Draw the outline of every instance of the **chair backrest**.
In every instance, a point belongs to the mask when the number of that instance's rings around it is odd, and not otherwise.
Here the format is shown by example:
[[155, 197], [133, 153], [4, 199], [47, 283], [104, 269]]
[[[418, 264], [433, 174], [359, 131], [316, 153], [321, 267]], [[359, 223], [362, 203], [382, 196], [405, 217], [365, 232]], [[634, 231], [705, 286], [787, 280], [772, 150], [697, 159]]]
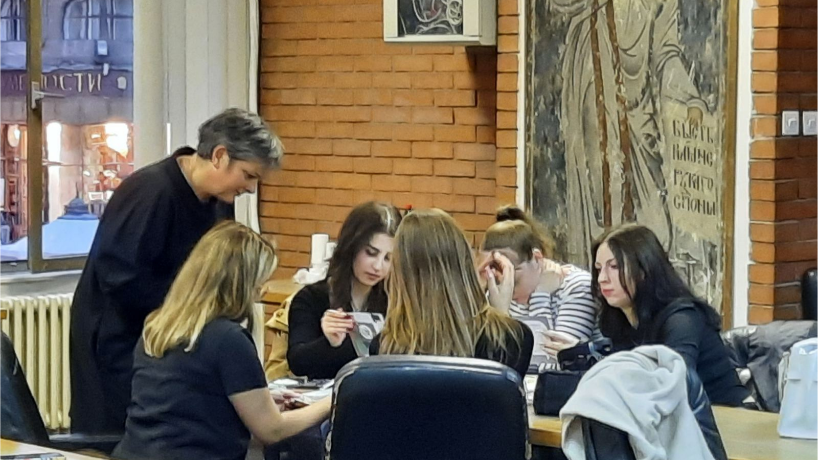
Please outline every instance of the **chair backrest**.
[[0, 418], [0, 434], [2, 438], [35, 444], [48, 445], [49, 438], [42, 418], [16, 354], [12, 342], [6, 334], [2, 332], [2, 343], [0, 343], [0, 355], [2, 355], [2, 367], [0, 373], [1, 384], [0, 389], [2, 400], [2, 414]]
[[801, 297], [802, 311], [802, 318], [805, 320], [817, 321], [818, 297], [818, 274], [816, 268], [811, 268], [803, 274], [801, 285], [802, 291]]
[[356, 359], [340, 370], [336, 378], [331, 430], [327, 440], [328, 458], [333, 460], [418, 459], [457, 460], [461, 459], [482, 460], [496, 459], [513, 460], [530, 458], [531, 451], [528, 439], [527, 405], [521, 379], [515, 371], [499, 363], [479, 359], [391, 355]]

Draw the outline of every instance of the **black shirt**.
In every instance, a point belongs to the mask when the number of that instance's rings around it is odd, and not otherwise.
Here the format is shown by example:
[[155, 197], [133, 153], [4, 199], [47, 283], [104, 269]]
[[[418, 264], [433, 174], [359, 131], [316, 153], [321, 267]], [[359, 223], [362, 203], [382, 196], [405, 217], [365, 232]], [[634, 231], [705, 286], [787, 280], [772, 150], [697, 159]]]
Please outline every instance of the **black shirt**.
[[329, 379], [334, 378], [338, 371], [347, 363], [358, 358], [351, 340], [348, 335], [339, 347], [332, 347], [324, 335], [321, 326], [321, 319], [325, 311], [330, 308], [329, 286], [326, 280], [306, 286], [299, 291], [293, 299], [290, 306], [288, 322], [289, 331], [287, 359], [291, 372], [298, 376], [305, 376], [311, 379]]
[[743, 401], [750, 393], [741, 384], [735, 369], [730, 362], [727, 349], [720, 336], [718, 328], [709, 325], [703, 308], [711, 308], [706, 305], [697, 305], [694, 300], [680, 299], [667, 306], [657, 317], [650, 328], [638, 328], [635, 336], [637, 344], [659, 344], [664, 345], [680, 354], [689, 368], [695, 369], [712, 404], [734, 406], [741, 406]]
[[214, 200], [201, 203], [186, 180], [177, 162], [178, 156], [195, 154], [190, 147], [178, 150], [174, 155], [139, 170], [124, 180], [114, 193], [102, 217], [75, 294], [71, 311], [70, 348], [71, 354], [72, 428], [79, 432], [92, 433], [121, 431], [124, 426], [125, 412], [130, 396], [130, 377], [134, 348], [141, 333], [146, 316], [160, 306], [177, 272], [198, 240], [224, 215], [224, 208]]
[[[496, 361], [514, 369], [521, 377], [525, 376], [528, 370], [532, 353], [534, 341], [532, 331], [524, 324], [515, 320], [521, 329], [522, 333], [522, 339], [519, 344], [514, 340], [510, 334], [506, 337], [505, 341], [507, 348], [504, 359], [493, 359], [489, 353], [489, 342], [484, 335], [478, 339], [474, 356], [476, 358]], [[378, 355], [380, 346], [380, 334], [373, 339], [370, 345], [370, 355]]]
[[234, 394], [266, 387], [266, 380], [252, 339], [248, 331], [240, 325], [224, 318], [217, 318], [205, 326], [194, 349], [186, 353], [182, 345], [168, 350], [162, 358], [153, 358], [146, 355], [141, 339], [135, 354], [132, 399], [128, 412], [125, 435], [113, 454], [115, 458], [132, 460], [151, 459], [231, 459], [242, 460], [246, 457], [250, 434], [227, 397]]

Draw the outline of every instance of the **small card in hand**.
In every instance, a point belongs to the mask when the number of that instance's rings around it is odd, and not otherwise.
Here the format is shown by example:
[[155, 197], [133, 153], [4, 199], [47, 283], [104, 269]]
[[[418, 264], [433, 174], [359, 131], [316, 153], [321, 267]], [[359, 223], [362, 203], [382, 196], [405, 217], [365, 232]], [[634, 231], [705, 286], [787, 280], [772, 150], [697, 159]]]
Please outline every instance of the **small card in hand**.
[[378, 313], [360, 312], [353, 312], [349, 314], [355, 322], [354, 328], [349, 334], [355, 350], [359, 357], [369, 356], [369, 347], [371, 342], [378, 333], [382, 330], [384, 322], [384, 318], [382, 314]]

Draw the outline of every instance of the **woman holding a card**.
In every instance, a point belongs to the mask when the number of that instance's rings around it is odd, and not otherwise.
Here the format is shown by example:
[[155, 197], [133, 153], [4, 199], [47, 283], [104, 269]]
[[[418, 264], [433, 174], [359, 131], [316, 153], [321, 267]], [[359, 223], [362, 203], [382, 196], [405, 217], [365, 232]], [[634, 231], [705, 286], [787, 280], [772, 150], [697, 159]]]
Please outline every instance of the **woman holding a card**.
[[513, 266], [506, 264], [500, 268], [501, 276], [488, 279], [494, 305], [488, 303], [474, 267], [472, 251], [464, 235], [452, 217], [439, 209], [412, 212], [405, 217], [396, 235], [393, 268], [388, 284], [389, 306], [383, 332], [371, 344], [371, 353], [473, 357], [497, 361], [515, 369], [521, 375], [525, 375], [531, 358], [533, 343], [532, 333], [526, 326], [505, 313], [511, 300], [513, 285]]
[[254, 305], [261, 298], [263, 285], [273, 273], [277, 261], [274, 247], [260, 235], [238, 223], [226, 222], [216, 226], [199, 241], [182, 267], [161, 307], [148, 316], [134, 355], [134, 375], [124, 437], [113, 453], [113, 457], [121, 459], [172, 458], [207, 458], [242, 459], [246, 457], [251, 434], [263, 442], [271, 444], [296, 434], [318, 423], [329, 415], [331, 398], [326, 398], [303, 409], [279, 412], [288, 405], [288, 399], [271, 396], [254, 343], [245, 325], [252, 319]]
[[590, 273], [577, 267], [552, 260], [553, 244], [529, 215], [516, 206], [507, 206], [497, 210], [497, 222], [487, 229], [482, 247], [484, 260], [479, 270], [485, 281], [487, 270], [498, 265], [500, 259], [507, 259], [514, 267], [514, 286], [513, 299], [507, 311], [513, 316], [522, 319], [534, 318], [544, 322], [546, 330], [544, 344], [547, 352], [554, 355], [566, 344], [590, 340], [596, 329], [597, 305], [592, 295]]
[[394, 235], [401, 220], [398, 210], [393, 205], [377, 202], [366, 202], [353, 209], [343, 224], [330, 263], [327, 279], [305, 287], [294, 297], [290, 307], [289, 318], [288, 361], [290, 369], [295, 375], [316, 379], [331, 379], [347, 363], [355, 359], [359, 355], [349, 335], [357, 328], [353, 315], [359, 312], [386, 314], [387, 300], [383, 282], [390, 270]]

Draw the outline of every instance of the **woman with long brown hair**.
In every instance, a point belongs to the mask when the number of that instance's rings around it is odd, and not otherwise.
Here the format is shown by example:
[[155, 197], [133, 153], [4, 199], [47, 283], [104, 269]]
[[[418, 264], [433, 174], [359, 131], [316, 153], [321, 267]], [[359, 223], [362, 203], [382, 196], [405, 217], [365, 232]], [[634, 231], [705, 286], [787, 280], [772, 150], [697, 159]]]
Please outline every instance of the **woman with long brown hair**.
[[291, 371], [298, 376], [305, 376], [311, 379], [332, 379], [342, 366], [355, 359], [357, 354], [347, 332], [353, 329], [353, 321], [347, 313], [355, 311], [386, 313], [387, 305], [384, 281], [390, 270], [394, 235], [401, 220], [398, 210], [390, 204], [372, 201], [358, 205], [350, 213], [342, 225], [330, 264], [327, 279], [305, 287], [293, 298], [289, 314], [288, 363]]
[[511, 272], [507, 266], [502, 279], [489, 281], [494, 290], [500, 293], [496, 298], [507, 305], [490, 305], [487, 301], [476, 272], [471, 248], [453, 218], [441, 210], [434, 209], [412, 212], [405, 217], [396, 235], [391, 275], [388, 280], [389, 307], [383, 332], [372, 342], [371, 353], [473, 357], [493, 360], [511, 366], [521, 375], [525, 375], [531, 358], [533, 339], [531, 331], [506, 313], [511, 296]]

